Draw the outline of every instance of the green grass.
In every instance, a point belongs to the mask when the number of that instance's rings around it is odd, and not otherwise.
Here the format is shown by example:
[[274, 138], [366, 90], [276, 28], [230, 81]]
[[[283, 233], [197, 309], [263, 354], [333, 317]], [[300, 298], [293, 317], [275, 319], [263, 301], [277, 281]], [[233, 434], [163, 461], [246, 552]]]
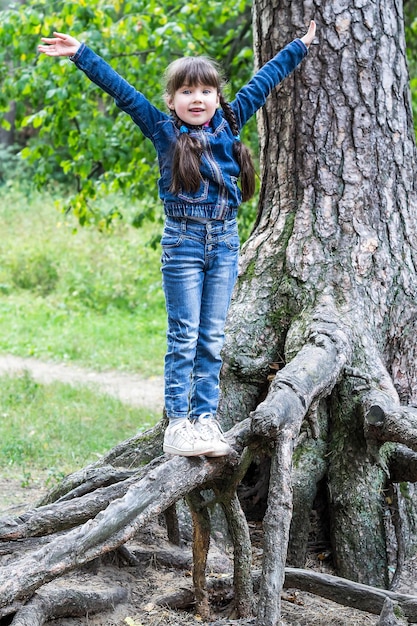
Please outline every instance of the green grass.
[[22, 481], [27, 482], [40, 474], [50, 481], [56, 480], [74, 470], [94, 461], [117, 443], [154, 424], [159, 416], [148, 410], [129, 407], [116, 400], [105, 395], [96, 393], [85, 387], [77, 388], [61, 383], [42, 385], [34, 381], [29, 374], [15, 378], [6, 376], [1, 378], [0, 433], [0, 472], [9, 474], [19, 475]]
[[[61, 214], [54, 207], [54, 197], [33, 192], [27, 196], [3, 185], [0, 189], [0, 217], [2, 228], [0, 243], [0, 353], [76, 364], [96, 370], [116, 369], [138, 373], [143, 376], [162, 375], [166, 318], [160, 275], [160, 251], [151, 247], [148, 242], [159, 237], [161, 225], [154, 223], [135, 230], [127, 221], [134, 216], [135, 208], [125, 210], [126, 221], [116, 223], [111, 231], [104, 233], [92, 228], [80, 228], [72, 217]], [[64, 384], [41, 385], [26, 375], [14, 378], [6, 376], [0, 379], [0, 472], [5, 476], [14, 476], [27, 485], [34, 479], [50, 482], [91, 462], [118, 443], [154, 423], [160, 417], [150, 411], [129, 407], [113, 398], [84, 387], [75, 388]], [[119, 197], [108, 201], [120, 203]]]
[[[74, 218], [64, 216], [55, 209], [53, 198], [34, 193], [29, 197], [4, 187], [0, 191], [0, 218], [2, 225], [2, 236], [0, 240], [0, 352], [76, 363], [95, 369], [115, 368], [139, 373], [145, 376], [162, 374], [165, 345], [165, 312], [160, 273], [160, 251], [151, 247], [148, 241], [159, 236], [160, 225], [150, 224], [137, 230], [125, 222], [118, 222], [111, 231], [104, 233], [92, 228], [78, 228]], [[126, 210], [127, 217], [133, 214], [134, 209]]]

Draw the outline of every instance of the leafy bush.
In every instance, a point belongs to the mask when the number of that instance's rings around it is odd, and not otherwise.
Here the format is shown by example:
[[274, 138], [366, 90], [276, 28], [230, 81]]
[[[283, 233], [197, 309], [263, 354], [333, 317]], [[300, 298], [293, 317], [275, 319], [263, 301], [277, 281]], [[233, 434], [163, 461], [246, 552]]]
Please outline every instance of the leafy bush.
[[10, 262], [10, 271], [13, 284], [19, 288], [31, 290], [45, 296], [54, 291], [59, 279], [59, 275], [54, 262], [47, 256], [41, 252], [36, 251], [23, 254], [18, 254], [17, 257]]

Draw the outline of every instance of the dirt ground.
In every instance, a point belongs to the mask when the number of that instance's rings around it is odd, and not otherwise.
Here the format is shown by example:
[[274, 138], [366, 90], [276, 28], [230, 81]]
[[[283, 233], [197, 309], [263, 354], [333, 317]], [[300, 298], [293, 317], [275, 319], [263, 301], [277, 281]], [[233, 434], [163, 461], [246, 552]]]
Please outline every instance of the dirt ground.
[[[96, 569], [86, 569], [49, 585], [80, 586], [89, 590], [121, 587], [127, 590], [127, 600], [110, 611], [80, 618], [62, 618], [53, 621], [54, 626], [145, 626], [174, 625], [183, 626], [201, 624], [201, 619], [194, 614], [192, 607], [185, 610], [173, 610], [159, 604], [161, 596], [183, 589], [191, 589], [191, 547], [185, 542], [181, 549], [183, 561], [181, 568], [165, 565], [158, 556], [162, 549], [171, 550], [172, 546], [167, 541], [165, 530], [156, 519], [152, 526], [143, 530], [128, 546], [133, 553], [141, 548], [145, 548], [148, 556], [140, 565], [119, 567], [114, 564], [101, 565]], [[0, 358], [0, 376], [26, 370], [40, 382], [59, 380], [75, 384], [94, 384], [127, 402], [158, 409], [162, 407], [161, 380], [144, 381], [128, 375], [108, 376], [68, 366], [40, 363], [33, 359], [17, 359], [13, 357]], [[282, 597], [282, 626], [378, 626], [378, 616], [351, 609], [297, 590], [284, 590]], [[15, 516], [33, 506], [42, 494], [42, 477], [27, 486], [22, 486], [17, 478], [10, 476], [0, 476], [0, 516]], [[227, 545], [219, 533], [209, 552], [208, 578], [217, 580], [218, 584], [232, 572], [232, 558]], [[225, 593], [217, 603], [211, 603], [212, 611], [211, 625], [220, 626], [254, 624], [254, 620], [236, 621], [231, 611], [231, 598]], [[417, 557], [406, 564], [398, 591], [410, 594], [417, 595]], [[332, 573], [331, 566], [318, 560], [315, 555], [311, 555], [310, 568]], [[254, 541], [254, 565], [260, 567], [262, 549]]]

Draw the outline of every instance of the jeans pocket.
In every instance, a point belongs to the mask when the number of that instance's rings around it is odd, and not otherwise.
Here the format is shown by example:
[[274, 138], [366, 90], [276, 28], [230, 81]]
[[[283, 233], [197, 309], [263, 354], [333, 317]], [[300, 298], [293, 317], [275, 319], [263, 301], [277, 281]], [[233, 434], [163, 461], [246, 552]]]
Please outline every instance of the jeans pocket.
[[164, 227], [161, 239], [161, 246], [166, 249], [178, 247], [181, 243], [183, 241], [184, 235], [180, 227], [176, 226], [178, 225], [165, 224]]
[[231, 234], [225, 239], [225, 243], [227, 247], [231, 250], [235, 251], [239, 250], [240, 246], [240, 240], [238, 235], [236, 234]]

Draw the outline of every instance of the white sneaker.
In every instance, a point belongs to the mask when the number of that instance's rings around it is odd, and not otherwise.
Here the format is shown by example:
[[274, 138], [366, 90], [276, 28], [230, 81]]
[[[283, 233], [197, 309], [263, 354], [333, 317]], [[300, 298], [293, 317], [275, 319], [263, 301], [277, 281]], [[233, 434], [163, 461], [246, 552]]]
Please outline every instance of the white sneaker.
[[163, 448], [164, 452], [187, 457], [192, 456], [207, 455], [213, 451], [213, 443], [210, 436], [205, 437], [199, 434], [194, 426], [189, 419], [182, 419], [167, 425], [164, 437]]
[[197, 432], [202, 438], [210, 440], [212, 448], [211, 451], [204, 453], [207, 457], [218, 457], [230, 454], [232, 450], [225, 438], [220, 425], [218, 421], [213, 417], [211, 413], [204, 413], [194, 420], [194, 427]]

